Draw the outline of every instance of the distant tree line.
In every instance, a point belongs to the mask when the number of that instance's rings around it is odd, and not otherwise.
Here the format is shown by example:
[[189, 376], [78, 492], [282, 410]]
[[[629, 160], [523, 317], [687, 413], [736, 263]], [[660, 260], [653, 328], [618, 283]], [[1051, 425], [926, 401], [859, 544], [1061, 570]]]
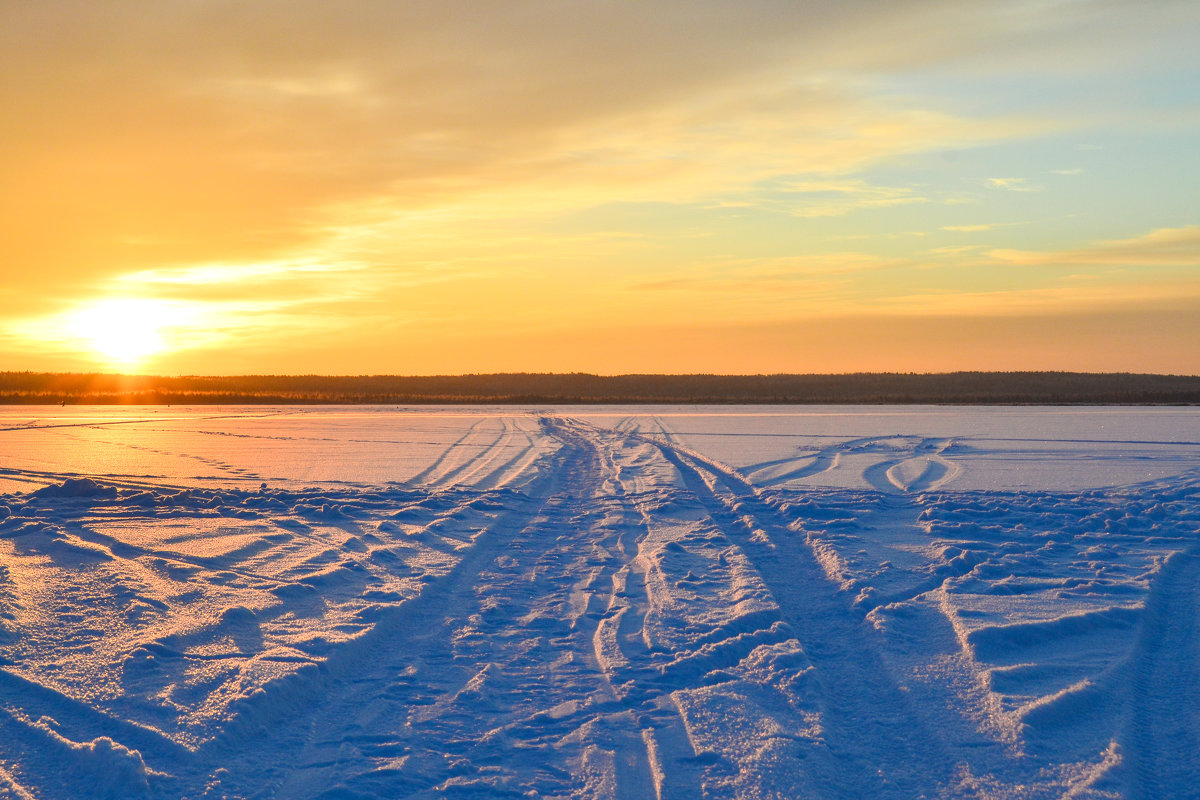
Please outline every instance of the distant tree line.
[[1091, 404], [1200, 404], [1200, 376], [1119, 373], [997, 372], [732, 375], [618, 375], [509, 373], [448, 376], [278, 376], [176, 377], [65, 373], [0, 372], [0, 404], [390, 404]]

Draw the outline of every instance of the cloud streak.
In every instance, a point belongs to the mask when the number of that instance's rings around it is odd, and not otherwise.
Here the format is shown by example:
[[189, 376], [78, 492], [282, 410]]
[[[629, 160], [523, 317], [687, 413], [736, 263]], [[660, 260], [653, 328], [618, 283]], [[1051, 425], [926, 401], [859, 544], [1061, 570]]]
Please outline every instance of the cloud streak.
[[997, 261], [1020, 266], [1064, 266], [1097, 265], [1127, 266], [1200, 267], [1200, 226], [1157, 229], [1139, 237], [1098, 242], [1089, 247], [1071, 250], [1053, 251], [1031, 251], [999, 249], [989, 251], [988, 255]]
[[991, 187], [1004, 190], [1018, 192], [1029, 192], [1042, 191], [1042, 187], [1029, 184], [1025, 178], [989, 178], [988, 183]]

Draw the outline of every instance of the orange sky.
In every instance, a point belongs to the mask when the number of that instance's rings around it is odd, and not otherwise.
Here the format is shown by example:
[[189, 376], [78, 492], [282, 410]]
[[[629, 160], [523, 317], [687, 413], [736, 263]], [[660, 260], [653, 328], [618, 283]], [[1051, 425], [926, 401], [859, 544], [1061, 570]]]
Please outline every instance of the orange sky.
[[107, 370], [163, 373], [758, 372], [991, 369], [1052, 369], [1200, 373], [1200, 87], [1200, 8], [1194, 2], [1131, 3], [1088, 1], [829, 3], [356, 3], [147, 1], [12, 3], [0, 10], [0, 86], [6, 111], [0, 131], [0, 276], [0, 370]]

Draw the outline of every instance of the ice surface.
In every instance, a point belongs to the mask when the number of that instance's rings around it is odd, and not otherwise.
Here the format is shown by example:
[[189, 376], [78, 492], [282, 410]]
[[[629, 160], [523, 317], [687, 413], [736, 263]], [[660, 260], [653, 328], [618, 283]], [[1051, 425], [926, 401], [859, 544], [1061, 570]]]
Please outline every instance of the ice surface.
[[1200, 411], [1186, 408], [53, 408], [0, 408], [0, 657], [0, 797], [333, 797], [1158, 798], [1195, 796], [1200, 777]]

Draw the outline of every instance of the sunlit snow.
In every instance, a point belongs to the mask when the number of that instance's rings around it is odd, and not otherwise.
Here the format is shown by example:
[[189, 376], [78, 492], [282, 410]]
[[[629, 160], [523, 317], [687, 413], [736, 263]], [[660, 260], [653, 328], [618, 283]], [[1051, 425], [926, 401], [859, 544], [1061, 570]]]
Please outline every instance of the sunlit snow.
[[1185, 408], [728, 407], [392, 408], [6, 408], [0, 409], [0, 797], [311, 798], [492, 797], [635, 798], [1161, 798], [1195, 796], [1200, 779], [1200, 410]]

